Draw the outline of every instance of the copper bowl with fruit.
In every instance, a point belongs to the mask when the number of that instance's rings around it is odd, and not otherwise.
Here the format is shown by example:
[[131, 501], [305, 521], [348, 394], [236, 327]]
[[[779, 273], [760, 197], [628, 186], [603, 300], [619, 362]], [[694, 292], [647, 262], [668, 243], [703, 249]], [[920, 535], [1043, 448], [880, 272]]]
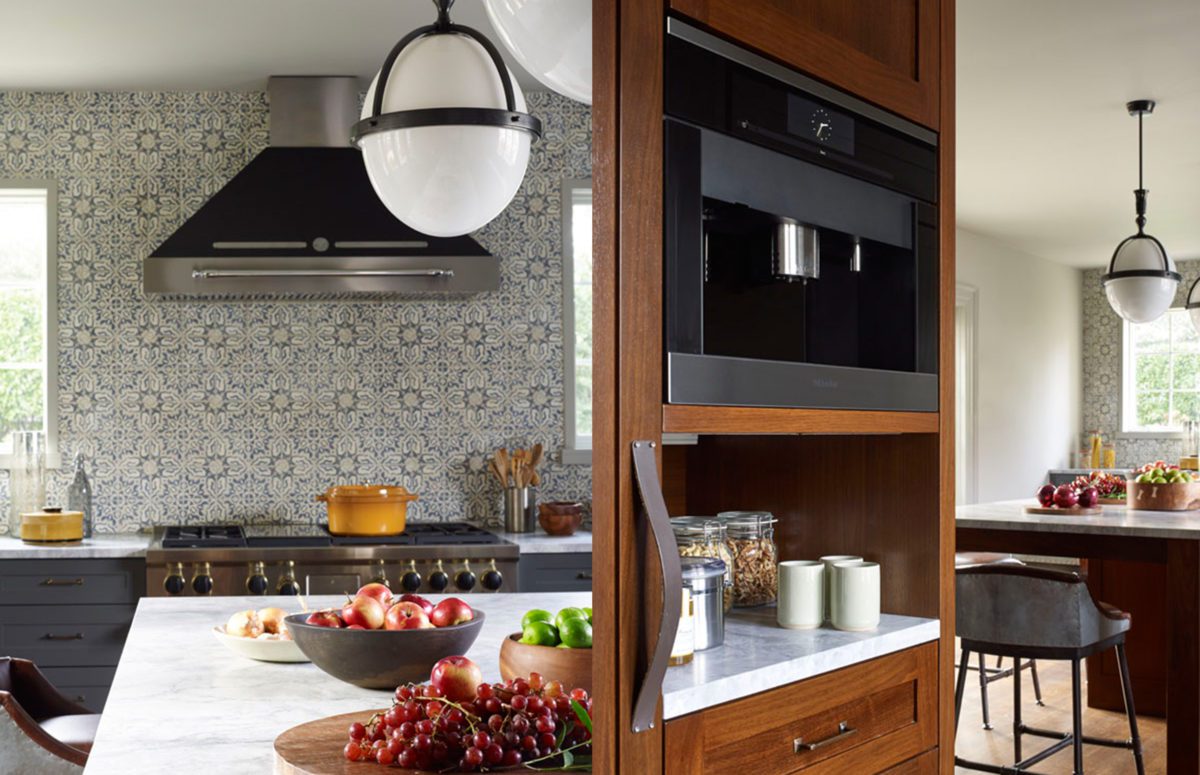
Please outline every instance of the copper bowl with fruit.
[[486, 618], [483, 612], [475, 610], [473, 619], [456, 625], [415, 629], [355, 629], [321, 626], [306, 623], [307, 614], [291, 614], [285, 620], [295, 643], [314, 665], [335, 678], [362, 688], [391, 690], [402, 683], [427, 681], [432, 667], [444, 657], [465, 654], [476, 641]]
[[539, 523], [548, 535], [555, 536], [572, 536], [583, 522], [583, 504], [578, 502], [554, 501], [539, 503]]
[[500, 648], [500, 674], [503, 679], [527, 678], [532, 672], [540, 673], [546, 681], [556, 680], [569, 689], [577, 687], [592, 692], [592, 648], [564, 648], [520, 643], [522, 633], [514, 633], [505, 639]]

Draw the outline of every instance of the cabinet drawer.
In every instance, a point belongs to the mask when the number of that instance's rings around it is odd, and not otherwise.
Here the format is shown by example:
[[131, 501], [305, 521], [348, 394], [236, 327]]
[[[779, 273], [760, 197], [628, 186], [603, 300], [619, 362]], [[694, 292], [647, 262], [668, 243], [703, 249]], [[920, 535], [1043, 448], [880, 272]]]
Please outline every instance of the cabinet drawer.
[[0, 570], [0, 602], [6, 605], [106, 604], [135, 603], [142, 592], [144, 581], [144, 566], [138, 561], [104, 560], [20, 560], [5, 562]]
[[92, 712], [102, 713], [108, 695], [110, 691], [110, 686], [55, 686], [67, 698], [85, 707]]
[[935, 748], [921, 755], [900, 764], [885, 771], [879, 775], [937, 775], [939, 766], [938, 757], [939, 749]]
[[[937, 643], [930, 643], [672, 720], [666, 723], [666, 755], [673, 764], [671, 771], [691, 775], [748, 772], [764, 775], [855, 773], [879, 773], [924, 753], [936, 745]], [[900, 773], [925, 772], [918, 767]]]
[[50, 682], [66, 694], [61, 688], [67, 686], [79, 686], [106, 687], [110, 686], [115, 676], [116, 666], [82, 667], [52, 667], [44, 668], [38, 667]]
[[591, 553], [564, 553], [557, 554], [523, 555], [519, 562], [519, 587], [521, 592], [549, 592], [590, 591], [592, 587]]
[[91, 606], [0, 606], [0, 653], [29, 659], [41, 666], [110, 666], [117, 665], [135, 608], [130, 605], [95, 605]]

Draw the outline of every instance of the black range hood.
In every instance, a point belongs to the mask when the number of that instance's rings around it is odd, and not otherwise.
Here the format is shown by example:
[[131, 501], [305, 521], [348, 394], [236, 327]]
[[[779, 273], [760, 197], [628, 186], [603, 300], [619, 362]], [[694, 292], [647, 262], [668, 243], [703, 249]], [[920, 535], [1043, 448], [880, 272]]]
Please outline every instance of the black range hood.
[[411, 230], [389, 212], [377, 197], [366, 174], [360, 151], [348, 146], [350, 127], [356, 118], [359, 97], [357, 79], [350, 77], [272, 77], [269, 81], [271, 144], [203, 205], [144, 261], [143, 288], [147, 294], [177, 297], [266, 298], [270, 297], [413, 296], [475, 293], [499, 288], [499, 261], [468, 236], [436, 238]]

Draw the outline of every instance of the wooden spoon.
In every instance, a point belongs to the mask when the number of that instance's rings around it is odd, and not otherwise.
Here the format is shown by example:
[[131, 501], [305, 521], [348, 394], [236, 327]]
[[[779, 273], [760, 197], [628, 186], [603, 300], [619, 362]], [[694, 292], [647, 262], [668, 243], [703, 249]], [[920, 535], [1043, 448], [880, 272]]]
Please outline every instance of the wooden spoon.
[[495, 452], [494, 460], [497, 466], [501, 479], [502, 486], [508, 487], [508, 478], [510, 471], [510, 464], [508, 454], [505, 448], [501, 447]]

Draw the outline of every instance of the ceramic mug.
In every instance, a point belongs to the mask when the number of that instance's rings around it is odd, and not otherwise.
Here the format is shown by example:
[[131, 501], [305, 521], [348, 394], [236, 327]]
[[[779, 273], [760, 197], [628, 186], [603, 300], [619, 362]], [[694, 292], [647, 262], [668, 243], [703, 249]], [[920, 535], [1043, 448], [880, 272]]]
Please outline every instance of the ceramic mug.
[[852, 561], [834, 564], [831, 603], [832, 609], [831, 618], [833, 626], [838, 630], [857, 631], [876, 629], [880, 621], [880, 566], [875, 562]]
[[863, 560], [861, 556], [843, 555], [829, 555], [820, 558], [820, 562], [824, 564], [824, 604], [823, 613], [824, 621], [829, 622], [832, 617], [832, 611], [831, 602], [833, 567], [836, 563], [843, 562], [858, 562]]
[[825, 565], [819, 561], [798, 560], [781, 562], [778, 566], [778, 588], [777, 621], [779, 626], [790, 629], [809, 629], [818, 627], [823, 623], [825, 594], [824, 589]]

